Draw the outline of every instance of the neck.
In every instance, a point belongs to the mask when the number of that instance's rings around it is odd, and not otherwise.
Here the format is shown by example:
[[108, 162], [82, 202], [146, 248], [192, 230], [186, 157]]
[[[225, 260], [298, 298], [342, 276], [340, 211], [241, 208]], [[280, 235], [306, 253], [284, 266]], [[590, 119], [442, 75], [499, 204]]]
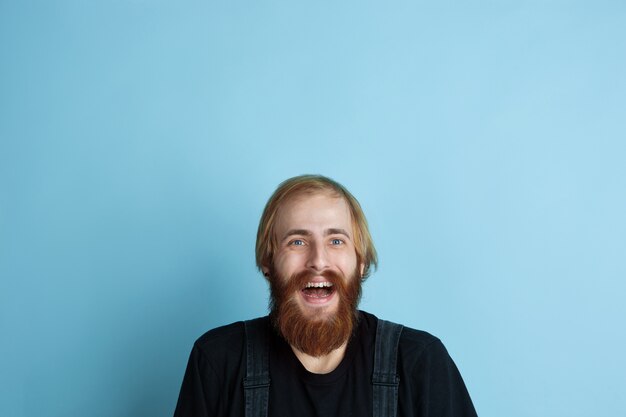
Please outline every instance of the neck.
[[305, 353], [292, 346], [291, 347], [296, 356], [308, 372], [319, 374], [326, 374], [332, 372], [339, 364], [345, 355], [347, 344], [347, 340], [338, 348], [332, 351], [328, 354], [317, 357], [312, 356]]

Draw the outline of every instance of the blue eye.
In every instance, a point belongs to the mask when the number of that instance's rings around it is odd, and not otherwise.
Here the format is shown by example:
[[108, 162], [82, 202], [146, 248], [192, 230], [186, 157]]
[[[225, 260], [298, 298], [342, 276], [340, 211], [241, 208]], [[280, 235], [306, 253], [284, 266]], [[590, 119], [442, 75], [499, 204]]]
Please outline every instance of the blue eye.
[[340, 245], [344, 242], [340, 239], [332, 239], [331, 242], [334, 245]]
[[299, 239], [295, 239], [297, 240], [293, 240], [290, 244], [296, 246], [300, 246], [304, 245], [304, 244], [303, 240]]

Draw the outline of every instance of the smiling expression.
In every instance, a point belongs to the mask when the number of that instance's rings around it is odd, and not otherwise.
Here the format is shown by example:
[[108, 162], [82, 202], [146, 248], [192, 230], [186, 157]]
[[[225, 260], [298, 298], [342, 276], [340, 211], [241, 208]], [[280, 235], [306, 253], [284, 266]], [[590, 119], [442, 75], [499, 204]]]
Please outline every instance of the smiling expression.
[[[345, 200], [327, 192], [308, 194], [295, 197], [285, 203], [279, 210], [274, 230], [277, 246], [273, 261], [273, 273], [283, 280], [289, 279], [297, 274], [306, 274], [307, 278], [295, 295], [297, 303], [305, 315], [311, 317], [328, 315], [336, 312], [339, 300], [334, 291], [332, 280], [326, 277], [336, 276], [351, 280], [357, 270], [357, 258], [353, 238], [352, 221], [349, 208]], [[359, 269], [362, 274], [363, 268], [360, 264]], [[269, 268], [264, 268], [269, 273]]]

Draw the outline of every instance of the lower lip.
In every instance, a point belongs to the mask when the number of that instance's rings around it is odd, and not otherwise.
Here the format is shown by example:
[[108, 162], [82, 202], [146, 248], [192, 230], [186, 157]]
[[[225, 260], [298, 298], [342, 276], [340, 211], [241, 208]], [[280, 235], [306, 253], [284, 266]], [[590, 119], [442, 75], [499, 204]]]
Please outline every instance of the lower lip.
[[335, 295], [334, 291], [329, 295], [326, 297], [313, 297], [305, 295], [302, 291], [300, 293], [305, 302], [309, 304], [318, 305], [324, 305], [328, 303], [333, 299]]

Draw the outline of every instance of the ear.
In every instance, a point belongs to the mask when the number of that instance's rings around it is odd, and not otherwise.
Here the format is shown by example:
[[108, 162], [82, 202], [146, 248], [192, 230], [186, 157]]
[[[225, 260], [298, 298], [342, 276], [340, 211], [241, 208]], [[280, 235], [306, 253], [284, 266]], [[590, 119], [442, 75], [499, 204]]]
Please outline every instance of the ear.
[[360, 274], [361, 279], [363, 279], [364, 272], [365, 268], [365, 264], [364, 263], [360, 263], [359, 269], [360, 273]]
[[266, 266], [261, 266], [261, 270], [263, 274], [266, 279], [269, 279], [269, 274], [270, 268]]

